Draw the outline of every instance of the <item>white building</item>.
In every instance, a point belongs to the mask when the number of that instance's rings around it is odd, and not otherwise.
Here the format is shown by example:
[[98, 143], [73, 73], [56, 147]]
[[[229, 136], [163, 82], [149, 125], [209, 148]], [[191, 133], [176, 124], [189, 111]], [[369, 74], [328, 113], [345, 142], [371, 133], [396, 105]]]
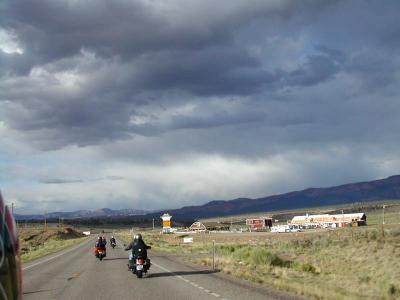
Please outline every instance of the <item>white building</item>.
[[290, 224], [296, 224], [301, 225], [307, 227], [338, 227], [355, 226], [359, 226], [366, 225], [366, 221], [367, 217], [366, 217], [365, 213], [352, 213], [350, 214], [337, 214], [333, 215], [327, 214], [314, 215], [296, 216], [290, 221]]

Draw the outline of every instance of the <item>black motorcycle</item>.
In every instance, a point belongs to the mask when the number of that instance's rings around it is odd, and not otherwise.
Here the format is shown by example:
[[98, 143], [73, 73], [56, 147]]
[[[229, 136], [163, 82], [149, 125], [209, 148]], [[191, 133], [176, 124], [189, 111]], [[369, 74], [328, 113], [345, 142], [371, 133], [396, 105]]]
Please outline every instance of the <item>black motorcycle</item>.
[[[138, 254], [131, 260], [130, 261], [129, 265], [128, 265], [131, 270], [133, 274], [136, 274], [137, 278], [142, 278], [144, 273], [147, 273], [151, 265], [150, 259], [143, 257], [145, 256], [140, 254], [141, 251], [142, 253], [142, 249], [138, 249]], [[150, 245], [148, 249], [152, 248], [150, 247]]]

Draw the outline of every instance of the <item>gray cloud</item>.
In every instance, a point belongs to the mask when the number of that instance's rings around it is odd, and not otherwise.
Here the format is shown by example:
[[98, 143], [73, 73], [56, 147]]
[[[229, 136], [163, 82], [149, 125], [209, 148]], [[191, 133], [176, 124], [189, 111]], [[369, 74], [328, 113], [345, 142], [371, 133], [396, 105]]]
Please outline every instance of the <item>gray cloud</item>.
[[328, 49], [324, 47], [317, 47], [317, 49], [321, 51], [321, 53], [312, 55], [308, 57], [306, 62], [297, 69], [283, 76], [285, 81], [286, 85], [293, 86], [303, 85], [306, 86], [314, 85], [319, 83], [330, 79], [341, 70], [342, 65], [345, 58], [341, 52], [337, 50]]
[[1, 50], [0, 51], [0, 78], [6, 76], [22, 75], [27, 74], [30, 70], [32, 63], [31, 58], [23, 54], [15, 53], [7, 53]]
[[83, 183], [84, 181], [80, 179], [48, 179], [46, 180], [42, 180], [39, 182], [46, 184], [61, 184], [78, 183]]
[[45, 179], [39, 180], [40, 183], [47, 184], [67, 184], [84, 183], [100, 181], [114, 181], [125, 180], [124, 176], [109, 175], [101, 178], [80, 179], [63, 179], [59, 178]]
[[[33, 1], [5, 0], [0, 8], [0, 73], [0, 166], [25, 165], [15, 174], [30, 184], [35, 181], [38, 202], [69, 198], [57, 192], [57, 185], [62, 184], [74, 197], [96, 200], [101, 207], [110, 199], [120, 204], [143, 198], [156, 207], [165, 199], [191, 203], [210, 197], [260, 196], [312, 184], [316, 186], [389, 175], [397, 170], [396, 151], [399, 139], [399, 93], [400, 39], [396, 34], [400, 25], [397, 14], [399, 6], [397, 0], [380, 3], [360, 1], [237, 1], [193, 1], [183, 7], [179, 1], [159, 2], [137, 1]], [[214, 161], [223, 175], [234, 173], [229, 164], [248, 170], [248, 180], [231, 185], [220, 180], [223, 176], [213, 169], [201, 168], [201, 163], [213, 165]], [[180, 187], [179, 182], [184, 177], [199, 183], [193, 189]], [[14, 188], [11, 179], [6, 186], [22, 199], [31, 197]], [[190, 173], [195, 168], [215, 174], [212, 182], [200, 173]], [[251, 168], [265, 176], [265, 183], [251, 176]], [[40, 156], [41, 165], [52, 166], [44, 171], [34, 164]], [[174, 174], [167, 180], [162, 175], [166, 170]], [[28, 162], [14, 153], [25, 153]], [[288, 185], [278, 183], [284, 178], [289, 178]], [[96, 171], [96, 178], [86, 170]], [[100, 186], [106, 180], [109, 187]]]
[[[205, 18], [196, 13], [202, 11], [209, 11], [209, 2], [192, 2], [197, 11], [187, 8], [149, 5], [139, 2], [93, 3], [89, 2], [70, 4], [66, 2], [38, 1], [10, 1], [3, 4], [2, 26], [11, 31], [25, 51], [20, 57], [29, 56], [32, 70], [39, 69], [27, 76], [3, 83], [1, 98], [12, 101], [2, 106], [8, 125], [18, 130], [27, 131], [37, 145], [44, 149], [55, 149], [71, 144], [82, 146], [129, 138], [134, 134], [152, 134], [185, 127], [184, 123], [199, 123], [200, 118], [184, 116], [175, 118], [175, 124], [167, 124], [167, 128], [157, 129], [153, 126], [131, 126], [128, 121], [137, 114], [137, 107], [156, 102], [160, 94], [169, 91], [181, 91], [173, 106], [181, 105], [194, 95], [203, 97], [222, 96], [248, 96], [261, 92], [263, 88], [276, 89], [282, 87], [282, 83], [291, 85], [310, 84], [331, 75], [332, 63], [326, 56], [310, 56], [308, 63], [291, 72], [265, 70], [260, 59], [251, 54], [247, 48], [235, 41], [235, 33], [255, 19], [270, 17], [289, 19], [297, 14], [297, 10], [306, 15], [312, 15], [325, 6], [310, 1], [308, 12], [289, 1], [268, 3], [257, 1], [244, 5], [238, 2], [228, 6], [214, 3], [213, 12]], [[232, 117], [211, 121], [212, 115], [201, 119], [210, 121], [208, 127], [232, 123]], [[78, 77], [72, 89], [64, 83], [74, 76]], [[15, 93], [15, 86], [23, 83], [26, 89]]]
[[211, 1], [192, 1], [188, 6], [182, 6], [179, 1], [172, 1], [168, 4], [155, 3], [140, 1], [89, 1], [72, 3], [65, 1], [14, 1], [4, 1], [2, 8], [2, 17], [1, 26], [15, 31], [23, 45], [33, 50], [41, 59], [48, 60], [76, 55], [83, 48], [96, 51], [99, 55], [110, 56], [130, 56], [134, 54], [157, 50], [190, 48], [195, 49], [202, 48], [210, 44], [223, 43], [233, 38], [233, 33], [241, 26], [254, 19], [260, 18], [282, 16], [286, 18], [300, 10], [308, 15], [312, 12], [330, 4], [317, 1], [306, 1], [306, 6], [290, 1], [250, 1], [246, 3], [239, 1], [233, 1], [228, 5]]

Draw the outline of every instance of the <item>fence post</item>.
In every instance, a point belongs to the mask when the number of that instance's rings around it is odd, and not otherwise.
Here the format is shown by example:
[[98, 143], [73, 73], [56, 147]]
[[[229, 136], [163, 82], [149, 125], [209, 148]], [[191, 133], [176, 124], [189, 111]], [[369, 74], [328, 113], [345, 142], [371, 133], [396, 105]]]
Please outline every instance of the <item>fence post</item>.
[[213, 246], [212, 257], [212, 269], [215, 270], [215, 240], [211, 241], [213, 242]]

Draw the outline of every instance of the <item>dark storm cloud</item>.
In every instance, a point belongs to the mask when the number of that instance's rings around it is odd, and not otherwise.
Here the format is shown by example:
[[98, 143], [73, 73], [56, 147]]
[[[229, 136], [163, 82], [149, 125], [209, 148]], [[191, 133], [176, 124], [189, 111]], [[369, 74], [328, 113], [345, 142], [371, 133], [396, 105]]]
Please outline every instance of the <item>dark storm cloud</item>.
[[9, 29], [16, 33], [22, 45], [37, 55], [37, 62], [44, 63], [66, 57], [74, 56], [83, 48], [96, 49], [97, 53], [109, 56], [117, 55], [122, 51], [152, 48], [147, 44], [158, 39], [151, 39], [147, 42], [149, 36], [143, 29], [151, 25], [161, 27], [156, 18], [148, 14], [144, 6], [139, 2], [120, 1], [116, 4], [106, 1], [71, 2], [67, 1], [6, 1], [3, 5], [2, 13], [3, 17], [1, 23], [2, 27]]
[[40, 148], [49, 149], [56, 149], [71, 144], [82, 146], [93, 144], [106, 140], [123, 139], [128, 137], [127, 124], [130, 108], [127, 108], [125, 112], [123, 107], [115, 108], [113, 104], [106, 99], [95, 99], [98, 101], [89, 98], [83, 99], [70, 99], [67, 101], [56, 101], [49, 98], [49, 103], [40, 101], [34, 100], [31, 107], [24, 106], [13, 103], [6, 103], [3, 107], [7, 113], [3, 117], [12, 128], [27, 133], [30, 137]]
[[229, 47], [211, 47], [203, 50], [181, 52], [164, 52], [157, 55], [151, 55], [140, 61], [137, 66], [142, 71], [139, 85], [143, 88], [151, 90], [155, 89], [159, 90], [178, 89], [184, 90], [192, 93], [198, 95], [208, 96], [213, 95], [225, 95], [246, 94], [253, 93], [264, 84], [274, 80], [273, 76], [261, 69], [261, 62], [251, 56], [243, 49], [237, 49]]
[[330, 49], [321, 46], [316, 48], [320, 52], [317, 54], [311, 55], [307, 57], [307, 61], [297, 69], [288, 73], [283, 76], [286, 79], [284, 83], [290, 86], [302, 85], [307, 86], [314, 85], [319, 83], [330, 79], [341, 70], [342, 65], [344, 62], [345, 58], [344, 54], [339, 51]]
[[140, 1], [55, 1], [48, 0], [41, 1], [5, 0], [1, 8], [2, 18], [0, 22], [0, 26], [11, 30], [17, 34], [23, 46], [34, 52], [41, 63], [75, 55], [82, 49], [88, 49], [106, 57], [115, 56], [129, 57], [145, 52], [169, 49], [197, 49], [225, 42], [233, 38], [235, 30], [255, 18], [282, 16], [288, 16], [300, 11], [307, 14], [336, 1], [327, 1], [323, 3], [316, 1], [308, 1], [304, 2], [306, 9], [301, 5], [292, 1], [251, 1], [244, 3], [237, 1], [232, 1], [228, 4], [211, 1], [194, 1], [184, 6], [178, 1], [163, 3]]
[[[103, 2], [5, 1], [2, 5], [0, 26], [11, 32], [24, 52], [20, 54], [2, 54], [0, 61], [5, 79], [1, 87], [0, 100], [9, 101], [2, 104], [3, 118], [14, 129], [27, 132], [35, 144], [45, 149], [55, 149], [71, 144], [83, 146], [111, 140], [128, 139], [132, 134], [152, 131], [153, 124], [143, 130], [142, 126], [131, 126], [128, 119], [135, 114], [138, 107], [157, 101], [158, 94], [170, 90], [184, 91], [185, 97], [175, 101], [174, 106], [190, 101], [191, 95], [211, 96], [252, 95], [266, 85], [270, 85], [280, 79], [275, 75], [262, 69], [260, 60], [252, 56], [244, 46], [234, 44], [234, 35], [241, 25], [263, 16], [290, 13], [297, 6], [286, 2], [271, 5], [256, 1], [249, 5], [235, 4], [226, 12], [224, 5], [216, 5], [214, 13], [201, 18], [191, 9], [177, 9], [177, 16], [169, 15], [174, 9], [163, 15], [154, 8], [141, 2], [122, 1], [113, 3]], [[69, 72], [85, 77], [78, 80], [78, 90], [73, 92], [63, 85], [68, 78], [59, 79], [51, 74]], [[185, 127], [192, 117], [178, 117], [176, 123], [161, 129], [163, 131]], [[208, 3], [199, 3], [199, 9], [209, 11]], [[221, 126], [225, 119], [220, 117], [218, 121], [209, 122]], [[233, 123], [228, 117], [227, 124]]]
[[264, 114], [255, 112], [252, 113], [248, 112], [242, 112], [241, 114], [233, 115], [217, 113], [212, 114], [206, 118], [198, 116], [189, 117], [177, 116], [172, 122], [170, 127], [179, 129], [186, 128], [209, 128], [228, 125], [233, 124], [237, 124], [259, 122], [265, 118]]
[[362, 79], [363, 83], [362, 88], [367, 92], [371, 92], [378, 89], [384, 90], [388, 86], [396, 83], [398, 79], [398, 62], [393, 61], [393, 56], [389, 56], [385, 54], [373, 51], [366, 53], [362, 53], [353, 57], [346, 67], [346, 69], [349, 73], [353, 74], [358, 78]]
[[190, 130], [215, 128], [236, 125], [251, 124], [263, 122], [266, 117], [264, 112], [251, 110], [233, 111], [229, 112], [221, 109], [214, 108], [214, 110], [207, 111], [193, 110], [190, 115], [176, 115], [164, 122], [157, 120], [150, 120], [146, 123], [131, 126], [132, 131], [147, 136], [153, 136], [162, 134], [170, 131], [188, 129]]
[[[171, 207], [205, 202], [212, 199], [228, 199], [240, 196], [257, 197], [313, 186], [329, 186], [353, 181], [368, 180], [398, 173], [400, 162], [398, 158], [400, 118], [399, 86], [400, 50], [399, 1], [261, 1], [255, 0], [239, 1], [152, 1], [2, 0], [0, 6], [0, 166], [6, 170], [5, 188], [18, 203], [41, 210], [52, 207], [66, 209], [109, 207], [110, 204], [133, 207], [144, 202], [151, 209], [164, 208], [167, 201]], [[64, 203], [52, 204], [54, 199], [66, 199]]]
[[[207, 138], [213, 135], [213, 128], [222, 136], [224, 130], [244, 130], [249, 141], [256, 140], [260, 134], [275, 138], [275, 143], [304, 139], [308, 141], [351, 136], [351, 132], [337, 127], [334, 120], [340, 120], [344, 127], [349, 126], [349, 112], [356, 110], [355, 106], [348, 107], [347, 99], [359, 104], [359, 97], [370, 91], [378, 92], [397, 83], [399, 56], [392, 51], [399, 39], [393, 33], [399, 23], [395, 17], [396, 2], [380, 6], [360, 1], [307, 1], [300, 4], [295, 1], [260, 1], [220, 3], [196, 1], [184, 7], [178, 2], [159, 3], [139, 1], [19, 1], [2, 1], [0, 8], [0, 27], [11, 34], [24, 53], [7, 53], [0, 50], [0, 118], [7, 126], [21, 133], [31, 143], [41, 149], [57, 149], [70, 145], [87, 146], [119, 140], [128, 140], [137, 135], [152, 136], [182, 130], [208, 129], [200, 142], [208, 150]], [[234, 143], [229, 135], [218, 143], [218, 151], [229, 151]], [[182, 107], [191, 103], [196, 109], [182, 113]], [[222, 107], [210, 107], [212, 101], [224, 103]], [[355, 83], [350, 94], [346, 85], [350, 81]], [[232, 110], [236, 98], [242, 101]], [[381, 13], [374, 15], [374, 8]], [[366, 124], [363, 117], [359, 124]], [[250, 151], [245, 146], [243, 152]]]

